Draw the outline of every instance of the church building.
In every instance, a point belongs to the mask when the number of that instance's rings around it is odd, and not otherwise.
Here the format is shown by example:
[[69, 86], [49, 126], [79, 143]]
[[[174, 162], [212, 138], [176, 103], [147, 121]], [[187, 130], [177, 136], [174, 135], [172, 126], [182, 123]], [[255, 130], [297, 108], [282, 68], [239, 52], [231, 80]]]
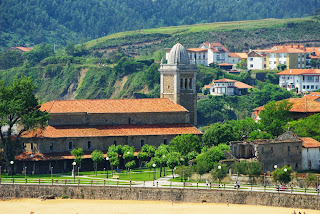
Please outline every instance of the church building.
[[192, 134], [201, 135], [202, 133], [195, 127], [197, 123], [196, 92], [196, 81], [197, 69], [195, 65], [191, 65], [185, 48], [178, 42], [171, 50], [167, 65], [162, 63], [159, 70], [161, 74], [161, 85], [160, 98], [140, 99], [122, 99], [116, 100], [112, 99], [74, 100], [55, 100], [42, 104], [41, 110], [49, 112], [51, 118], [48, 122], [49, 125], [43, 130], [37, 130], [24, 133], [21, 140], [24, 146], [24, 150], [15, 158], [19, 161], [15, 166], [17, 171], [21, 171], [27, 167], [27, 173], [49, 173], [52, 166], [55, 172], [63, 172], [71, 170], [74, 157], [69, 153], [75, 148], [82, 148], [85, 154], [83, 158], [85, 162], [90, 162], [91, 152], [97, 149], [103, 151], [105, 155], [110, 145], [127, 145], [134, 146], [137, 151], [145, 144], [157, 146], [164, 144], [168, 144], [175, 136], [183, 134]]

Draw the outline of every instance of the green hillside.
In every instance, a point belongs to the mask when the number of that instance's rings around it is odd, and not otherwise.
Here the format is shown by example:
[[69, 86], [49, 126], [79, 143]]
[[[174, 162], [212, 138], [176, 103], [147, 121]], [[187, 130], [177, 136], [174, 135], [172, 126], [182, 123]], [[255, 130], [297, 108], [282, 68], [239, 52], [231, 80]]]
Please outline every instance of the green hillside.
[[70, 41], [77, 41], [75, 42], [85, 41], [118, 32], [134, 30], [155, 28], [169, 26], [189, 25], [199, 23], [220, 22], [242, 20], [254, 20], [270, 18], [297, 18], [311, 16], [320, 6], [319, 0], [269, 0], [266, 4], [265, 0], [204, 0], [200, 1], [196, 0], [177, 0], [173, 1], [159, 0], [137, 0], [133, 1], [127, 0], [118, 1], [110, 0], [49, 0], [45, 1], [39, 0], [0, 0], [0, 50], [4, 50], [10, 46], [25, 45], [33, 46], [37, 44], [45, 42], [60, 47]]

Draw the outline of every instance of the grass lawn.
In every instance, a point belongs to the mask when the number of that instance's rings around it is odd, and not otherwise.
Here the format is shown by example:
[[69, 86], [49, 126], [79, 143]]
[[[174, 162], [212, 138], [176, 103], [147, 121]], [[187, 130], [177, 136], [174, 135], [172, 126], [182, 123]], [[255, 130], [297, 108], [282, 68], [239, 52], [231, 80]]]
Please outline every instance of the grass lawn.
[[[131, 180], [134, 181], [152, 181], [154, 177], [154, 171], [150, 171], [147, 169], [141, 171], [138, 169], [136, 170], [132, 170], [130, 174], [131, 174]], [[124, 172], [115, 173], [113, 174], [119, 176], [119, 180], [130, 180], [129, 173], [126, 171], [122, 171]], [[98, 178], [105, 178], [106, 176], [106, 174], [98, 174], [97, 176], [93, 175], [88, 176], [93, 178], [95, 177]], [[160, 178], [159, 173], [159, 171], [156, 171], [155, 176], [156, 180]], [[172, 174], [171, 169], [170, 171], [166, 171], [166, 176]], [[113, 177], [112, 176], [111, 172], [110, 174], [109, 172], [109, 178]], [[163, 173], [162, 171], [162, 176], [164, 176]]]

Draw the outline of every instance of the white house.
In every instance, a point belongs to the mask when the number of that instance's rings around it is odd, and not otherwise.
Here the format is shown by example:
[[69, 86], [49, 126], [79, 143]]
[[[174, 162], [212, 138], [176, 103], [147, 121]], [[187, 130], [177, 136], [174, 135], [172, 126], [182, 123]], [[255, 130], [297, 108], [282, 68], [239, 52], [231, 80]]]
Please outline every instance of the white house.
[[249, 90], [247, 89], [254, 88], [251, 86], [246, 84], [239, 81], [234, 80], [230, 79], [222, 78], [224, 79], [214, 80], [213, 79], [212, 84], [208, 85], [205, 85], [202, 90], [204, 91], [205, 89], [209, 90], [210, 94], [215, 96], [230, 95], [240, 95], [244, 94]]
[[273, 51], [271, 50], [253, 50], [248, 53], [247, 65], [247, 69], [250, 70], [262, 70], [266, 69], [266, 66], [267, 52]]
[[291, 90], [295, 88], [296, 92], [309, 92], [314, 91], [320, 89], [320, 69], [288, 69], [278, 73], [276, 74], [279, 75], [279, 86], [282, 87], [287, 88], [287, 90]]
[[310, 169], [316, 170], [320, 170], [320, 142], [310, 137], [300, 137], [300, 138], [302, 141], [302, 169], [305, 170], [312, 170]]
[[[189, 56], [190, 62], [190, 64], [197, 64], [195, 65], [203, 64], [208, 67], [210, 64], [217, 63], [219, 64], [224, 63], [229, 63], [229, 53], [228, 49], [224, 47], [221, 43], [213, 43], [207, 42], [202, 44], [197, 48], [191, 48], [187, 49], [187, 52]], [[171, 49], [166, 48], [166, 58], [167, 60]]]
[[243, 59], [247, 59], [248, 58], [248, 54], [246, 53], [236, 52], [238, 53], [230, 53], [228, 54], [229, 58], [229, 62], [227, 62], [234, 65], [238, 63]]

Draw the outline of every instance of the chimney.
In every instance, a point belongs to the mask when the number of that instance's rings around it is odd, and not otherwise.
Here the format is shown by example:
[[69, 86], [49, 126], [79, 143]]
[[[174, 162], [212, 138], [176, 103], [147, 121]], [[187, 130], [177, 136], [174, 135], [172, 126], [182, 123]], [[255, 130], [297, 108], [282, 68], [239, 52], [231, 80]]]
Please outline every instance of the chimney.
[[211, 43], [209, 43], [209, 48], [211, 48]]
[[290, 75], [292, 72], [292, 70], [290, 70]]

